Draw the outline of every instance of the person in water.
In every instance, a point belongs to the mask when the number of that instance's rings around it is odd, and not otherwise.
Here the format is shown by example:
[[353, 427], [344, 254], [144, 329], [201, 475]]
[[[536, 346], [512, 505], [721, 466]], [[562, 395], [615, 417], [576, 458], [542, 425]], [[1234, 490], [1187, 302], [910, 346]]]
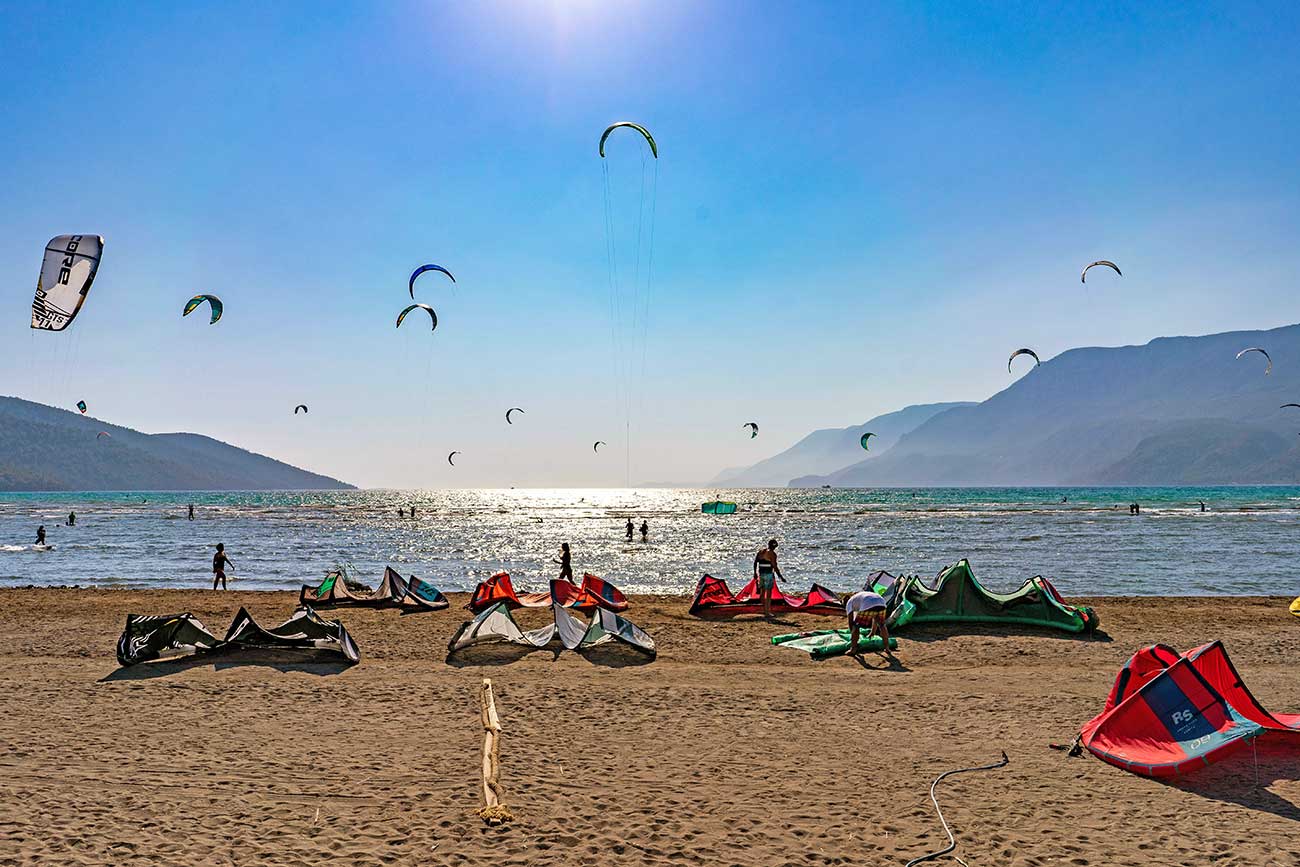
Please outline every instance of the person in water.
[[778, 544], [777, 539], [770, 539], [765, 548], [760, 549], [754, 557], [754, 579], [757, 581], [765, 619], [771, 620], [771, 601], [776, 579], [785, 580], [779, 566], [776, 551]]
[[75, 526], [76, 517], [75, 512], [70, 512], [68, 518], [67, 523], [68, 527]]
[[416, 508], [413, 504], [409, 509], [409, 514], [411, 519], [415, 519], [416, 515]]
[[194, 521], [195, 517], [195, 513], [193, 504], [189, 504], [188, 509], [188, 520]]
[[644, 543], [648, 542], [648, 534], [649, 530], [647, 521], [643, 520], [639, 530], [642, 542]]
[[868, 639], [876, 635], [884, 639], [883, 651], [889, 653], [889, 635], [886, 623], [887, 604], [884, 598], [873, 590], [864, 590], [853, 594], [844, 602], [850, 633], [850, 642], [845, 654], [852, 655], [859, 655], [858, 646], [860, 631], [864, 626], [868, 628]]
[[626, 540], [630, 542], [633, 540], [634, 530], [634, 525], [630, 517], [627, 520], [625, 529], [626, 533]]
[[216, 552], [213, 557], [212, 568], [214, 577], [212, 590], [216, 590], [219, 582], [222, 590], [228, 589], [226, 583], [226, 574], [225, 570], [227, 566], [233, 568], [233, 564], [229, 559], [224, 552], [224, 544], [219, 542], [216, 546]]
[[36, 537], [36, 545], [41, 546], [45, 545], [45, 541], [46, 535], [44, 526], [40, 525], [37, 530]]
[[571, 564], [571, 556], [569, 544], [566, 542], [561, 544], [560, 570], [559, 579], [573, 581], [573, 574]]
[[405, 511], [404, 509], [399, 507], [399, 518], [404, 518], [405, 516]]

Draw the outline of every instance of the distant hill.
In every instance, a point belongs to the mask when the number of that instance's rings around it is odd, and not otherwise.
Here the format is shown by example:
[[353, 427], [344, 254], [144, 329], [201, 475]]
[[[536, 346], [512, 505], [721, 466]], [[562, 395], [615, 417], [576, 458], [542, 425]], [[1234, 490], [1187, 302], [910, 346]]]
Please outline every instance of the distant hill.
[[[0, 491], [112, 490], [251, 490], [344, 489], [353, 487], [334, 478], [312, 473], [204, 436], [186, 433], [146, 434], [67, 411], [12, 397], [0, 397]], [[110, 437], [97, 437], [99, 431], [109, 432]]]
[[908, 406], [901, 410], [876, 417], [862, 424], [845, 428], [816, 430], [787, 449], [750, 467], [725, 469], [709, 483], [712, 487], [785, 487], [795, 476], [832, 472], [860, 459], [865, 453], [860, 444], [861, 435], [869, 431], [876, 435], [870, 440], [870, 455], [879, 455], [889, 450], [902, 435], [914, 429], [937, 414], [953, 408], [974, 405], [969, 403], [956, 402]]
[[[1004, 390], [978, 405], [953, 409], [935, 416], [905, 435], [888, 453], [829, 473], [796, 477], [792, 486], [955, 485], [1076, 485], [1293, 484], [1300, 481], [1300, 409], [1278, 409], [1282, 403], [1300, 402], [1300, 324], [1270, 330], [1234, 332], [1198, 337], [1158, 338], [1142, 346], [1073, 349], [1042, 363]], [[1251, 345], [1267, 348], [1275, 364], [1271, 375], [1265, 375], [1265, 360], [1255, 352], [1238, 361], [1235, 354]]]

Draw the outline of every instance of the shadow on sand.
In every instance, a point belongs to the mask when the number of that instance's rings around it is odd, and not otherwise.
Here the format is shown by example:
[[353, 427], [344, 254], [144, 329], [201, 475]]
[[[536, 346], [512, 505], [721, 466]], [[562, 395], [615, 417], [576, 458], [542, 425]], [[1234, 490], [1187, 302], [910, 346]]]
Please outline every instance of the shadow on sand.
[[1270, 791], [1267, 787], [1280, 780], [1291, 781], [1300, 779], [1300, 768], [1297, 764], [1294, 750], [1276, 742], [1267, 743], [1262, 739], [1257, 741], [1255, 751], [1248, 747], [1214, 764], [1197, 770], [1194, 774], [1162, 782], [1167, 785], [1211, 799], [1271, 814], [1293, 821], [1300, 820], [1300, 806]]
[[940, 641], [959, 636], [1028, 637], [1067, 641], [1108, 643], [1114, 640], [1103, 630], [1099, 629], [1091, 633], [1073, 633], [1060, 630], [1011, 623], [1001, 624], [966, 623], [936, 624], [929, 623], [908, 626], [900, 630], [891, 629], [890, 634], [900, 640], [915, 641], [922, 643]]
[[210, 667], [217, 671], [249, 667], [271, 668], [281, 672], [298, 672], [320, 676], [336, 675], [346, 670], [353, 664], [339, 658], [340, 654], [309, 650], [284, 649], [271, 652], [261, 650], [217, 651], [154, 661], [116, 669], [100, 679], [99, 683], [147, 680], [165, 677], [193, 669]]
[[[552, 663], [558, 661], [565, 652], [558, 644], [541, 648], [505, 643], [469, 647], [447, 656], [446, 663], [451, 666], [461, 668], [491, 665], [510, 665], [534, 654], [550, 654]], [[631, 649], [617, 645], [603, 645], [575, 652], [592, 665], [614, 668], [632, 667], [648, 664], [654, 661], [651, 657]]]

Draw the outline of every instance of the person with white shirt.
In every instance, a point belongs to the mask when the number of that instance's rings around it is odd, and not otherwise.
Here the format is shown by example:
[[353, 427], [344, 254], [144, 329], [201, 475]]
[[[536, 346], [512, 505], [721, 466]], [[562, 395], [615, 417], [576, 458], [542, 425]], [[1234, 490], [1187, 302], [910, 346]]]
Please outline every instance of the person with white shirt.
[[869, 628], [868, 637], [879, 636], [883, 639], [885, 652], [889, 653], [889, 635], [886, 623], [887, 603], [883, 596], [873, 590], [864, 590], [853, 594], [844, 602], [850, 633], [850, 642], [846, 654], [857, 655], [859, 651], [858, 646], [860, 631], [863, 626]]

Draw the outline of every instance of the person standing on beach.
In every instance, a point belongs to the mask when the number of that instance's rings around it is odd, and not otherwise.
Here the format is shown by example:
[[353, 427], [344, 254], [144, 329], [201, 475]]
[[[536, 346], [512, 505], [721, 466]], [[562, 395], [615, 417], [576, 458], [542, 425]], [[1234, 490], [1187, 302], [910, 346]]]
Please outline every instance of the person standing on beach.
[[771, 600], [776, 578], [785, 579], [779, 568], [776, 551], [778, 544], [777, 539], [770, 539], [765, 548], [760, 549], [755, 556], [754, 563], [754, 580], [757, 581], [765, 619], [771, 620]]
[[561, 545], [560, 569], [559, 580], [573, 580], [573, 574], [571, 566], [571, 556], [569, 544], [566, 542]]
[[634, 525], [630, 517], [627, 520], [625, 529], [626, 533], [626, 540], [629, 542], [633, 540], [634, 530]]
[[216, 552], [213, 557], [212, 568], [214, 577], [212, 590], [216, 590], [219, 582], [223, 590], [228, 589], [226, 583], [226, 575], [225, 570], [227, 566], [233, 568], [233, 564], [229, 559], [224, 552], [224, 544], [219, 542], [216, 546]]
[[194, 504], [189, 504], [188, 509], [188, 520], [193, 521], [195, 518]]
[[648, 542], [648, 522], [644, 520], [643, 521], [640, 527], [641, 542], [645, 543]]
[[36, 545], [41, 546], [45, 545], [45, 541], [46, 535], [44, 526], [40, 525], [37, 530], [36, 537]]
[[887, 603], [881, 595], [871, 590], [864, 590], [853, 594], [844, 602], [850, 633], [850, 640], [846, 655], [859, 655], [858, 646], [860, 631], [863, 626], [868, 627], [868, 639], [876, 635], [884, 639], [883, 652], [889, 653], [889, 635], [886, 623]]

